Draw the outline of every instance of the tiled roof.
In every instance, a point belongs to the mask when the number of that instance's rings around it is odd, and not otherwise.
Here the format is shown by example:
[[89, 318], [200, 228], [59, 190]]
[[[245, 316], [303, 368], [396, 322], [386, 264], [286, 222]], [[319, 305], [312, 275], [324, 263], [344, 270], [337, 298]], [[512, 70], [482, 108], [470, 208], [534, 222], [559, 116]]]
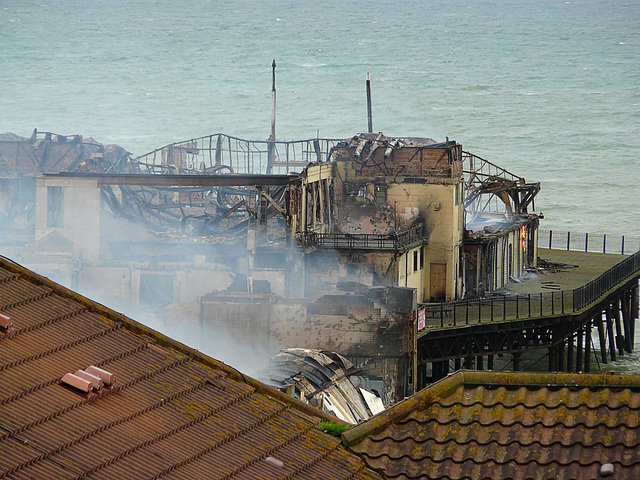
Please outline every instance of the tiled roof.
[[610, 462], [615, 467], [614, 479], [640, 479], [640, 376], [593, 374], [538, 374], [475, 372], [463, 371], [448, 377], [366, 422], [343, 433], [343, 441], [353, 451], [362, 455], [370, 466], [381, 469], [388, 478], [471, 479], [600, 479], [600, 467]]
[[[326, 435], [314, 427], [326, 415], [183, 345], [4, 259], [0, 259], [0, 312], [13, 322], [12, 332], [0, 331], [0, 478], [23, 479], [48, 479], [223, 478], [380, 479], [379, 475], [366, 467], [362, 460], [342, 447], [339, 439]], [[86, 394], [60, 383], [61, 376], [94, 365], [115, 374], [115, 386]]]

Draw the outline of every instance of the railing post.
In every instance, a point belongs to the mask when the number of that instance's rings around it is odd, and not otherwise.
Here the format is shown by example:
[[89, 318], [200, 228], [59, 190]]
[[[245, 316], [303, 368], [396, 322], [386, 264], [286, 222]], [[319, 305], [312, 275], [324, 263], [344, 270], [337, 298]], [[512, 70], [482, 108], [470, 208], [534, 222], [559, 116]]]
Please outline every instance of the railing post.
[[569, 230], [567, 233], [567, 251], [571, 250], [570, 249], [570, 236], [571, 232]]
[[456, 304], [455, 302], [452, 304], [453, 308], [453, 326], [456, 326]]
[[549, 249], [553, 248], [552, 247], [552, 233], [553, 233], [551, 229], [549, 232]]
[[561, 313], [564, 313], [564, 290], [561, 290]]
[[469, 320], [469, 299], [467, 299], [466, 302], [466, 309], [465, 320], [465, 324], [467, 324], [468, 326]]
[[623, 251], [620, 253], [624, 255], [624, 249], [625, 241], [625, 237], [623, 234], [622, 239], [622, 245], [621, 250]]
[[527, 294], [528, 298], [528, 316], [531, 317], [531, 293]]
[[606, 253], [606, 234], [604, 234], [603, 237], [603, 253]]
[[541, 318], [543, 315], [543, 303], [542, 292], [539, 293], [539, 298], [540, 314]]
[[503, 320], [506, 320], [506, 296], [504, 296], [503, 299]]
[[493, 323], [494, 315], [494, 308], [493, 295], [490, 299], [490, 311], [491, 313], [490, 318]]
[[589, 236], [588, 232], [586, 233], [585, 234], [585, 252], [589, 251], [588, 250], [588, 234]]
[[516, 319], [520, 318], [519, 317], [519, 295], [516, 295]]
[[444, 302], [441, 302], [440, 314], [441, 320], [441, 327], [444, 327]]

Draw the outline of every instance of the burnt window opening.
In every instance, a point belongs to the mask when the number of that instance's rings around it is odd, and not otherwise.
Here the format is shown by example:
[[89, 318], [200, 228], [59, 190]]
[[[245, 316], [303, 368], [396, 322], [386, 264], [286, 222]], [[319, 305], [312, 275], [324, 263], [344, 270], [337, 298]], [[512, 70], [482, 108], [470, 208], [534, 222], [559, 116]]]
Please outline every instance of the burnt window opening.
[[375, 202], [381, 204], [386, 204], [387, 200], [387, 185], [385, 184], [376, 184], [375, 187]]
[[64, 208], [63, 210], [64, 202], [64, 192], [63, 187], [55, 186], [51, 187], [47, 187], [47, 227], [63, 227]]
[[416, 271], [420, 269], [419, 264], [419, 254], [418, 250], [414, 250], [413, 255], [413, 270]]
[[420, 263], [420, 269], [423, 269], [424, 267], [424, 246], [421, 246], [419, 252], [419, 257], [420, 255], [419, 261], [420, 259], [419, 265]]
[[161, 274], [140, 274], [139, 305], [162, 305], [172, 303], [174, 299], [174, 280], [173, 275]]

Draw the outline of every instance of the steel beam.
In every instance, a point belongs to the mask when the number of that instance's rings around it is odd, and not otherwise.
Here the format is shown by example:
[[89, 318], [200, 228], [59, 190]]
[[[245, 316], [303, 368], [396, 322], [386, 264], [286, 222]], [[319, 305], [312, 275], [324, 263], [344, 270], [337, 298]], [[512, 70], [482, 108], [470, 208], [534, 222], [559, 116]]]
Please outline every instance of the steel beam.
[[294, 175], [275, 175], [241, 174], [201, 175], [175, 175], [153, 174], [110, 174], [62, 173], [60, 174], [44, 174], [45, 178], [66, 179], [92, 179], [97, 181], [98, 185], [126, 185], [149, 186], [177, 187], [196, 186], [285, 186], [299, 178]]

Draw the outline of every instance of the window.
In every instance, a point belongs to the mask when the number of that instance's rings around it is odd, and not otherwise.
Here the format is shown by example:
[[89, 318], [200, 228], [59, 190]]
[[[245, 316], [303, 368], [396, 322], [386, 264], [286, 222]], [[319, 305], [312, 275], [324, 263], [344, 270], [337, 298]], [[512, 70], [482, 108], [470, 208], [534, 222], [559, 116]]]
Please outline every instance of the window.
[[140, 305], [165, 305], [173, 302], [174, 298], [174, 286], [173, 275], [146, 273], [140, 273], [139, 302]]
[[419, 263], [418, 250], [414, 250], [413, 255], [413, 270], [415, 271], [419, 270]]
[[52, 187], [47, 187], [47, 199], [48, 197], [47, 206], [47, 227], [63, 227], [63, 222], [64, 212], [63, 208], [64, 202], [63, 191], [64, 193], [63, 187]]

